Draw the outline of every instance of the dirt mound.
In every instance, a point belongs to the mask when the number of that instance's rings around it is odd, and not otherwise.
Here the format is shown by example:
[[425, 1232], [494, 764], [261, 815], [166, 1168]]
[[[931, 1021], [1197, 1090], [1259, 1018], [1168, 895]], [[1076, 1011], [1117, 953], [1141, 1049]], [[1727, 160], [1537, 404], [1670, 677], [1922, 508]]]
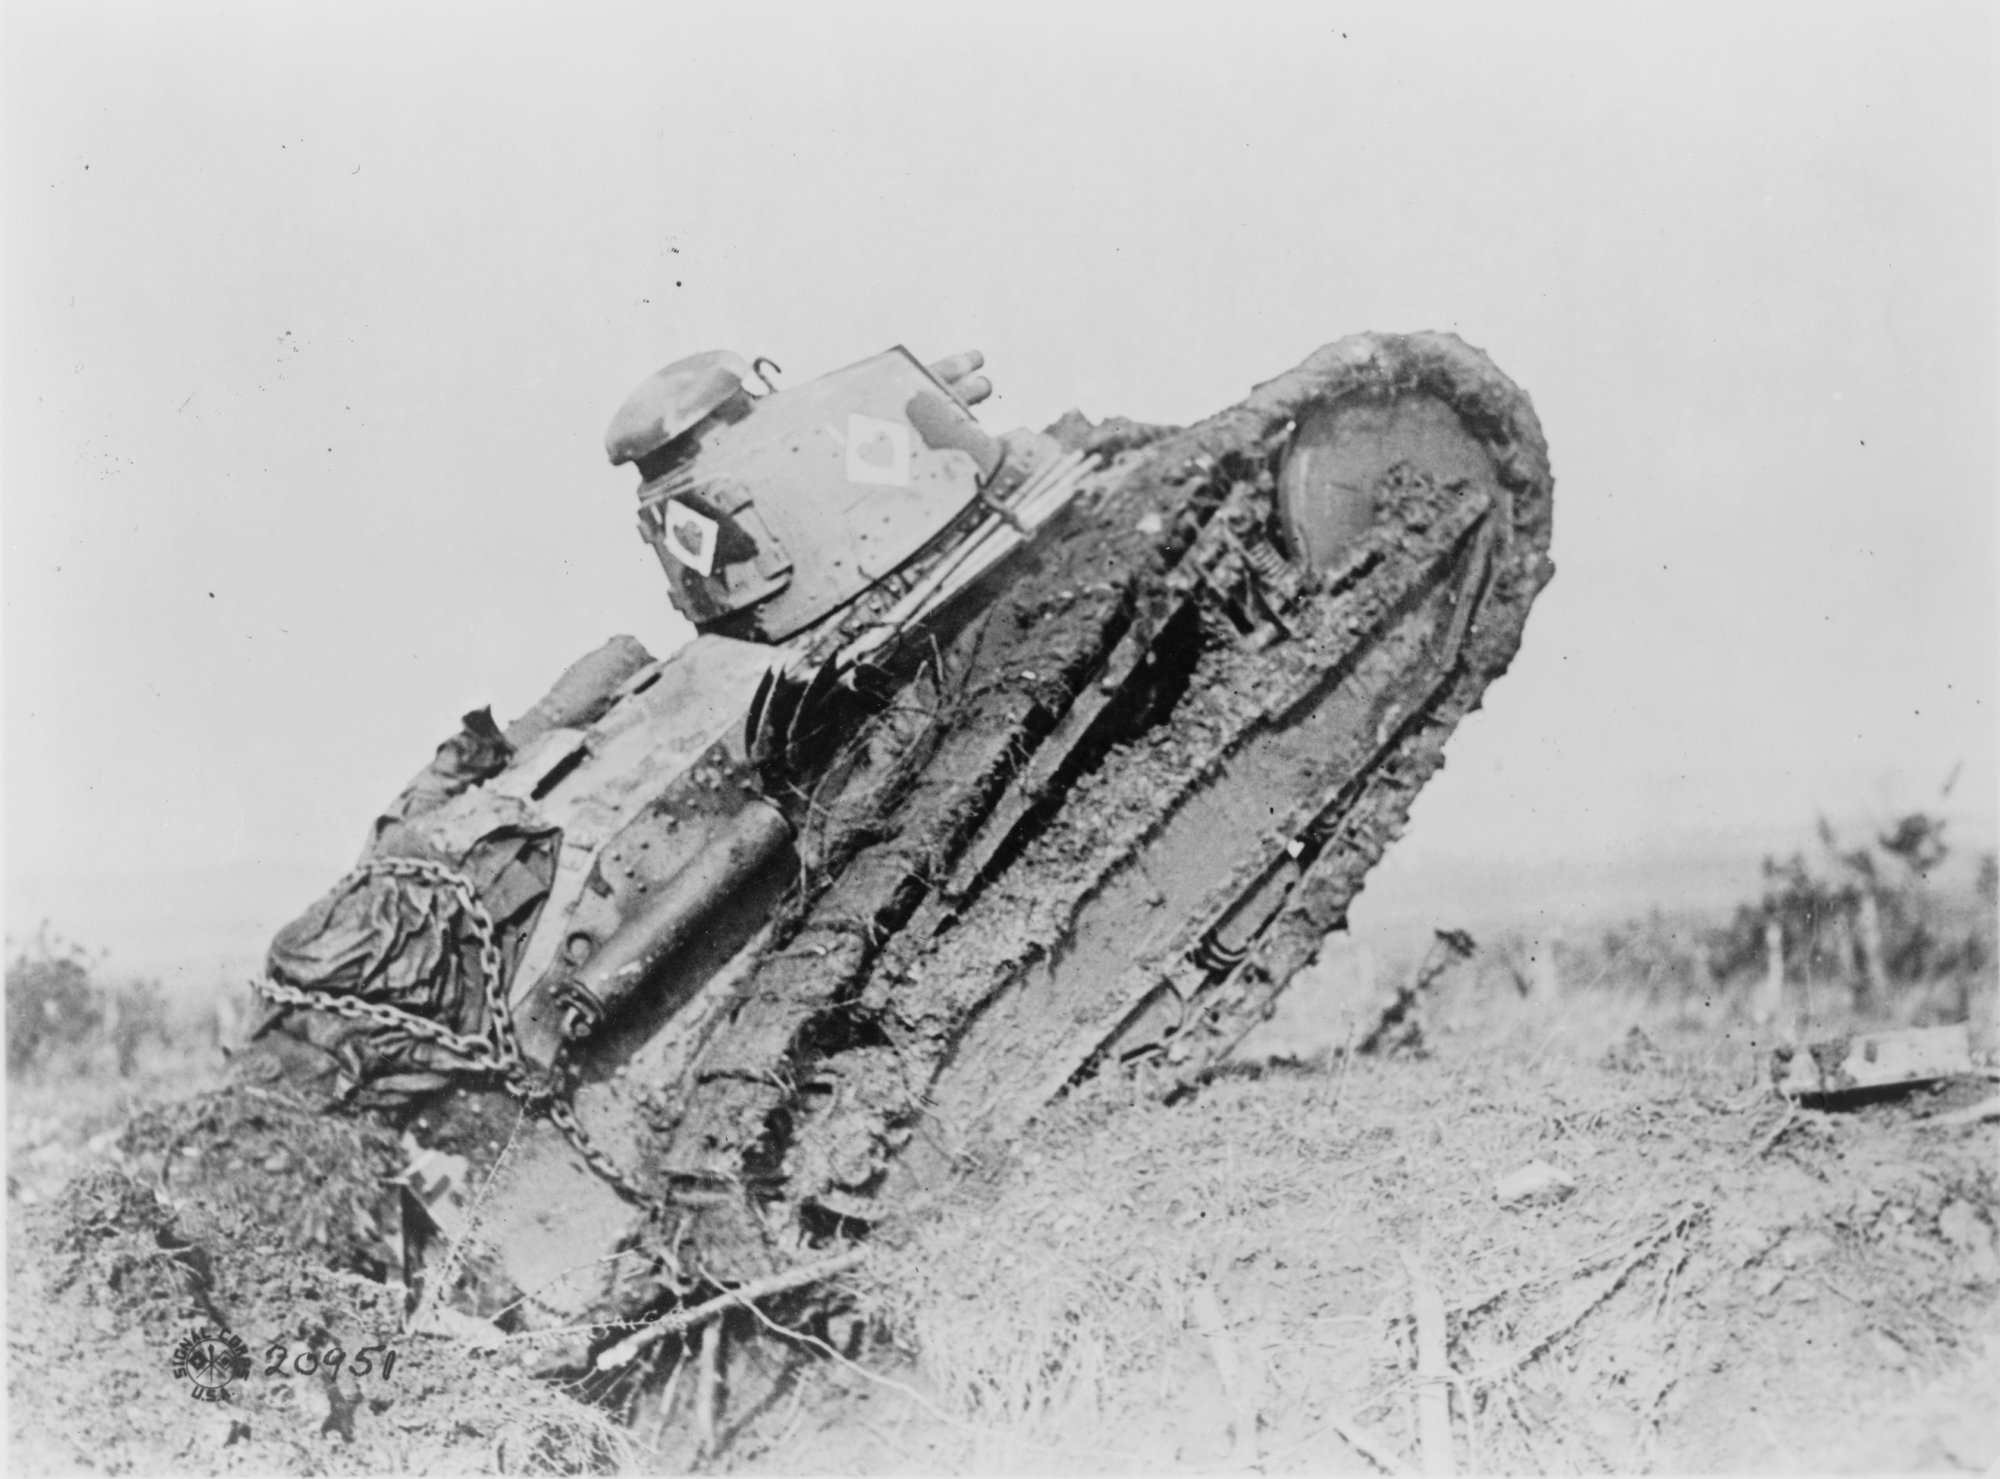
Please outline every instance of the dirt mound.
[[[889, 1338], [878, 1370], [830, 1369], [793, 1430], [748, 1433], [741, 1451], [760, 1468], [1142, 1471], [1236, 1461], [1246, 1406], [1266, 1471], [1374, 1471], [1378, 1457], [1418, 1466], [1410, 1257], [1444, 1302], [1460, 1469], [1586, 1472], [1983, 1468], [2000, 1456], [2000, 1420], [1988, 1399], [2000, 1367], [2000, 1185], [1994, 1128], [1927, 1124], [1953, 1097], [1922, 1092], [1847, 1115], [1793, 1111], [1770, 1094], [1733, 1024], [1678, 1019], [1616, 998], [1574, 998], [1546, 1007], [1476, 998], [1468, 985], [1429, 1019], [1434, 1057], [1286, 1065], [1230, 1076], [1183, 1104], [1121, 1103], [1109, 1084], [1065, 1106], [975, 1199], [937, 1209], [873, 1262], [865, 1302]], [[1502, 1205], [1498, 1179], [1537, 1160], [1558, 1167], [1569, 1184], [1537, 1204]], [[1205, 1298], [1220, 1312], [1238, 1372], [1234, 1401], [1199, 1316]]]
[[[396, 1189], [384, 1185], [396, 1146], [386, 1135], [348, 1120], [312, 1114], [278, 1094], [210, 1093], [139, 1113], [110, 1152], [113, 1163], [89, 1166], [42, 1205], [9, 1204], [9, 1375], [12, 1462], [37, 1471], [377, 1472], [610, 1471], [624, 1462], [625, 1440], [606, 1419], [507, 1363], [444, 1338], [403, 1336], [407, 1293], [393, 1274]], [[220, 1383], [220, 1401], [197, 1400], [195, 1380], [176, 1371], [176, 1350], [188, 1337], [225, 1332], [244, 1342], [237, 1372]]]

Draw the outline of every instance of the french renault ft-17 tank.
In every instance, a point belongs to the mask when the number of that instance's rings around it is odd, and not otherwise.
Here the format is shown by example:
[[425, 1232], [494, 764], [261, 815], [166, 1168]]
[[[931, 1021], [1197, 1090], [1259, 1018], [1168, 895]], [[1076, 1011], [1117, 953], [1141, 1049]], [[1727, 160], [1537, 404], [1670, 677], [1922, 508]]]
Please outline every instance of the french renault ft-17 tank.
[[1551, 474], [1530, 403], [1484, 356], [1450, 335], [1361, 335], [1326, 347], [1229, 410], [1185, 430], [1068, 416], [1044, 433], [986, 434], [970, 411], [989, 391], [977, 353], [926, 366], [898, 348], [794, 388], [774, 388], [770, 363], [717, 352], [675, 362], [641, 385], [610, 425], [609, 457], [638, 469], [639, 529], [698, 636], [662, 660], [622, 637], [576, 664], [538, 705], [505, 729], [478, 711], [372, 826], [360, 866], [273, 942], [256, 1061], [331, 1103], [385, 1116], [409, 1132], [411, 1204], [448, 1239], [460, 1312], [566, 1329], [659, 1310], [845, 1245], [912, 1195], [991, 1155], [1069, 1084], [1112, 1065], [1171, 1086], [1198, 1081], [1257, 1020], [1343, 916], [1463, 717], [1514, 655], [1532, 599], [1549, 578]]

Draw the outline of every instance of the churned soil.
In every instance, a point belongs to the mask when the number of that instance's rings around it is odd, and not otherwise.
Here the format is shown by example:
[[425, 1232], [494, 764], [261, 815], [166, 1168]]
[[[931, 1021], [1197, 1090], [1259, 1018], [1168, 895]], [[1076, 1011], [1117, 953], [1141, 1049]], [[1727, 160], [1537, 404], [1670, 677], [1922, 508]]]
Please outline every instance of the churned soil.
[[[2000, 1155], [2000, 1127], [1929, 1122], [1992, 1087], [1972, 1080], [1836, 1113], [1789, 1108], [1759, 1080], [1765, 1044], [1723, 1004], [1659, 1010], [1604, 991], [1540, 1005], [1494, 994], [1467, 970], [1424, 1015], [1426, 1048], [1390, 1057], [1276, 1059], [1228, 1075], [1182, 1103], [1133, 1102], [1110, 1083], [1071, 1099], [985, 1181], [911, 1227], [872, 1267], [860, 1298], [892, 1343], [871, 1362], [813, 1364], [798, 1378], [805, 1392], [739, 1441], [739, 1466], [777, 1472], [1204, 1469], [1243, 1461], [1242, 1415], [1254, 1411], [1256, 1454], [1266, 1471], [1375, 1471], [1383, 1460], [1417, 1470], [1411, 1268], [1441, 1294], [1447, 1317], [1456, 1459], [1461, 1470], [1530, 1472], [1987, 1470], [2000, 1456]], [[1560, 1200], [1503, 1207], [1499, 1179], [1537, 1161], [1557, 1168], [1573, 1186]], [[1195, 1300], [1204, 1287], [1221, 1311], [1238, 1379], [1225, 1383]]]
[[[282, 1095], [238, 1087], [164, 1099], [125, 1117], [100, 1109], [75, 1131], [112, 1119], [68, 1153], [60, 1119], [10, 1112], [10, 1135], [56, 1132], [30, 1150], [11, 1144], [7, 1230], [9, 1461], [14, 1472], [295, 1473], [614, 1471], [624, 1462], [625, 1436], [602, 1412], [445, 1338], [406, 1339], [404, 1290], [383, 1279], [399, 1238], [397, 1190], [386, 1183], [402, 1160], [393, 1137], [343, 1118], [306, 1113]], [[174, 1374], [174, 1351], [187, 1336], [227, 1330], [245, 1343], [248, 1367], [215, 1402], [195, 1399], [192, 1380]], [[354, 1359], [372, 1347], [363, 1375]]]
[[[728, 1319], [716, 1385], [674, 1368], [692, 1358], [659, 1352], [661, 1381], [614, 1413], [528, 1374], [526, 1353], [453, 1334], [408, 1335], [405, 1291], [382, 1277], [394, 1252], [394, 1142], [342, 1120], [300, 1115], [279, 1098], [162, 1089], [140, 1109], [17, 1087], [9, 1114], [8, 1292], [10, 1461], [20, 1472], [413, 1472], [616, 1471], [889, 1472], [1209, 1469], [1254, 1457], [1268, 1472], [1418, 1467], [1412, 1276], [1435, 1288], [1445, 1309], [1458, 1466], [1524, 1472], [1985, 1469], [2000, 1457], [1999, 1127], [1935, 1121], [1992, 1086], [1969, 1081], [1834, 1112], [1790, 1108], [1759, 1079], [1765, 1044], [1728, 1003], [1655, 1006], [1606, 987], [1534, 1004], [1468, 970], [1438, 985], [1422, 1016], [1422, 1046], [1381, 1057], [1276, 1054], [1165, 1104], [1113, 1079], [1075, 1093], [1002, 1158], [877, 1236], [874, 1258], [839, 1289], [846, 1313], [799, 1330], [781, 1312]], [[249, 1340], [252, 1369], [221, 1402], [197, 1402], [171, 1369], [173, 1345], [193, 1328], [225, 1324]], [[397, 1348], [394, 1376], [265, 1375], [270, 1343], [293, 1352]], [[1536, 1203], [1502, 1205], [1497, 1182], [1534, 1161], [1556, 1168], [1572, 1188]], [[717, 1399], [714, 1445], [698, 1458], [696, 1401]]]

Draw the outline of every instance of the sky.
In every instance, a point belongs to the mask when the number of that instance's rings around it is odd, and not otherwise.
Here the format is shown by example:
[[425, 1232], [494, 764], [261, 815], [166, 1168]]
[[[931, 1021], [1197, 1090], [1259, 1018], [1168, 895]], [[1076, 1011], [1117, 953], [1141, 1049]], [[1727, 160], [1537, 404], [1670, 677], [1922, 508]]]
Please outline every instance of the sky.
[[1996, 791], [1994, 24], [1984, 5], [1344, 6], [6, 5], [0, 13], [0, 621], [4, 621], [4, 846], [8, 880], [218, 867], [344, 869], [372, 816], [473, 706], [516, 715], [576, 656], [621, 631], [664, 653], [688, 636], [634, 527], [632, 471], [604, 461], [603, 428], [632, 385], [666, 361], [714, 347], [773, 358], [793, 384], [901, 342], [926, 359], [977, 345], [999, 392], [979, 413], [991, 428], [1046, 424], [1067, 408], [1183, 423], [1222, 409], [1324, 343], [1356, 330], [1451, 330], [1484, 349], [1532, 395], [1553, 451], [1557, 567], [1512, 669], [1459, 731], [1396, 856], [1586, 863], [1709, 836], [1796, 831], [1812, 819], [1941, 805], [1991, 835]]

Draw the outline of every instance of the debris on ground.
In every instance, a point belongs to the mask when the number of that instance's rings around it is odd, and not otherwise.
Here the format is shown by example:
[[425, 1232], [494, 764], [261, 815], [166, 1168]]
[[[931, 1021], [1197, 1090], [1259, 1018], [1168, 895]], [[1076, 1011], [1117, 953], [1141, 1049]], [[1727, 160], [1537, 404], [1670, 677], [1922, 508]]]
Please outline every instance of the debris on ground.
[[1495, 1187], [1495, 1197], [1502, 1206], [1543, 1206], [1558, 1203], [1570, 1196], [1576, 1189], [1575, 1179], [1566, 1172], [1546, 1162], [1536, 1160], [1500, 1178]]
[[1837, 1102], [1874, 1091], [1910, 1088], [1973, 1074], [1974, 1069], [1968, 1027], [1964, 1022], [1940, 1026], [1911, 1028], [1835, 1037], [1802, 1045], [1780, 1045], [1771, 1051], [1772, 1080], [1778, 1092], [1792, 1099]]
[[1930, 1116], [1924, 1122], [1929, 1125], [1944, 1127], [1976, 1124], [2000, 1118], [2000, 1095], [1993, 1095], [1972, 1105]]

